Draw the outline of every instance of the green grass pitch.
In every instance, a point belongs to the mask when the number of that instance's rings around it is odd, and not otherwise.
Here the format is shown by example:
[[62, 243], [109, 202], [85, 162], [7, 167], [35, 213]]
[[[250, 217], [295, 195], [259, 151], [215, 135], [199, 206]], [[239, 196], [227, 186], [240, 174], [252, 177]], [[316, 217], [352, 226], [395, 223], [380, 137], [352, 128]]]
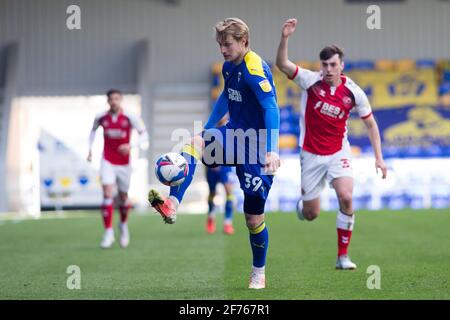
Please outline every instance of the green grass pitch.
[[[218, 216], [218, 233], [207, 235], [204, 228], [205, 215], [179, 215], [176, 225], [164, 225], [158, 215], [131, 215], [130, 220], [131, 243], [128, 249], [121, 249], [117, 242], [111, 250], [100, 250], [99, 243], [102, 235], [101, 220], [98, 212], [67, 212], [64, 219], [44, 219], [18, 222], [4, 220], [0, 222], [0, 299], [450, 299], [450, 210], [400, 211], [358, 212], [350, 248], [351, 257], [358, 265], [357, 271], [338, 271], [334, 269], [336, 246], [335, 213], [325, 212], [314, 222], [299, 222], [294, 214], [269, 213], [266, 218], [270, 240], [266, 270], [267, 284], [266, 290], [252, 291], [247, 289], [251, 260], [247, 231], [241, 214], [235, 214], [236, 235], [228, 237], [221, 232], [222, 217]], [[66, 284], [68, 276], [66, 272], [68, 265], [78, 265], [81, 270], [81, 290], [68, 290]], [[381, 271], [381, 289], [367, 289], [366, 282], [370, 275], [366, 272], [369, 265], [378, 265]]]

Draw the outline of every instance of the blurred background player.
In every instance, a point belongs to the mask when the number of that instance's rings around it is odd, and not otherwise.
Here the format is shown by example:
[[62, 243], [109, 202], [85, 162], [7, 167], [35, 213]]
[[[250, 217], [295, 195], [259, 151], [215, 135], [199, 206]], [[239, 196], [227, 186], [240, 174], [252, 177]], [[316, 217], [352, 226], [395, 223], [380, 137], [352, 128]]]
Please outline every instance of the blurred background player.
[[[232, 224], [234, 200], [233, 189], [233, 185], [230, 177], [233, 173], [232, 166], [219, 166], [216, 167], [206, 166], [206, 177], [209, 189], [208, 202], [208, 214], [206, 228], [207, 231], [210, 235], [216, 231], [216, 223], [215, 216], [218, 210], [214, 203], [214, 199], [216, 195], [216, 188], [218, 183], [221, 183], [224, 187], [226, 195], [225, 209], [223, 227], [224, 234], [234, 235], [234, 229]], [[227, 121], [227, 117], [223, 117], [218, 123], [217, 128], [225, 125]]]
[[354, 214], [352, 202], [353, 183], [350, 146], [347, 137], [347, 120], [351, 111], [354, 107], [367, 128], [369, 137], [375, 156], [375, 170], [381, 169], [383, 179], [386, 178], [387, 168], [384, 162], [381, 147], [380, 134], [367, 97], [363, 90], [350, 79], [342, 74], [344, 66], [342, 49], [334, 45], [325, 47], [319, 54], [321, 62], [321, 72], [314, 72], [299, 67], [288, 59], [288, 37], [294, 33], [298, 19], [289, 19], [283, 24], [280, 44], [278, 50], [276, 63], [279, 69], [303, 89], [301, 103], [300, 145], [302, 149], [300, 157], [301, 165], [301, 198], [298, 204], [298, 215], [300, 219], [314, 220], [320, 213], [320, 194], [325, 186], [326, 180], [334, 189], [339, 201], [339, 210], [337, 216], [338, 254], [336, 265], [336, 269], [356, 269], [356, 265], [350, 259], [347, 252], [351, 237], [354, 224]]
[[107, 99], [110, 109], [96, 116], [90, 135], [89, 142], [89, 151], [87, 159], [90, 163], [92, 160], [92, 148], [95, 138], [95, 133], [99, 126], [103, 126], [104, 148], [101, 163], [100, 174], [103, 192], [103, 204], [101, 209], [105, 231], [101, 244], [101, 248], [110, 248], [115, 241], [114, 232], [112, 225], [113, 215], [113, 195], [115, 183], [117, 185], [119, 202], [120, 222], [119, 226], [120, 234], [120, 245], [124, 248], [129, 245], [130, 237], [127, 222], [129, 211], [131, 206], [128, 200], [128, 193], [131, 175], [130, 156], [131, 146], [130, 144], [131, 132], [133, 128], [137, 130], [139, 134], [139, 146], [144, 149], [148, 147], [148, 135], [141, 119], [124, 111], [122, 107], [123, 96], [119, 90], [112, 89], [107, 92]]
[[[189, 145], [184, 146], [181, 154], [189, 164], [189, 174], [181, 185], [170, 188], [170, 196], [166, 199], [155, 190], [149, 190], [148, 201], [161, 215], [166, 223], [174, 223], [178, 206], [192, 181], [197, 161], [201, 160], [207, 165], [217, 165], [217, 161], [236, 166], [236, 172], [241, 188], [244, 192], [244, 210], [246, 222], [249, 231], [253, 260], [249, 288], [254, 289], [265, 289], [265, 265], [269, 238], [264, 218], [264, 209], [266, 200], [273, 181], [273, 173], [281, 166], [278, 154], [278, 146], [280, 114], [276, 99], [275, 89], [270, 68], [257, 54], [249, 49], [249, 27], [239, 18], [228, 18], [216, 24], [216, 38], [225, 61], [222, 68], [222, 75], [225, 81], [225, 86], [215, 105], [202, 134], [194, 137]], [[228, 143], [225, 137], [240, 132], [254, 132], [254, 139], [244, 139], [243, 143]], [[213, 147], [218, 147], [222, 155], [219, 160], [211, 154], [204, 152], [213, 143]], [[229, 121], [226, 126], [215, 128], [217, 122], [223, 118], [228, 111]], [[254, 157], [255, 163], [248, 161]], [[262, 148], [257, 146], [261, 142]], [[226, 156], [231, 154], [235, 157]]]

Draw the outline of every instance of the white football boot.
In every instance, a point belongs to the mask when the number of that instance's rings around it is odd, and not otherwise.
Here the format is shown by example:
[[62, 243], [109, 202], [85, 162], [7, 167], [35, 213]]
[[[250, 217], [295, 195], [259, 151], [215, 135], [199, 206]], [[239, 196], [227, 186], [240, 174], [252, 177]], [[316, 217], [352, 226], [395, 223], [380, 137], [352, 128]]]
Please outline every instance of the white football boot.
[[302, 198], [300, 198], [297, 203], [296, 207], [297, 215], [298, 219], [302, 221], [306, 219], [305, 218], [302, 211], [303, 207], [303, 205]]
[[265, 287], [265, 271], [263, 270], [265, 269], [252, 267], [252, 270], [250, 278], [249, 287], [247, 288], [252, 289], [264, 289]]
[[351, 261], [349, 256], [347, 255], [343, 255], [339, 257], [338, 256], [336, 263], [336, 269], [343, 270], [355, 270], [357, 267], [357, 265]]
[[125, 224], [121, 224], [119, 225], [120, 235], [120, 245], [123, 249], [124, 248], [128, 247], [130, 241], [130, 237], [128, 227], [126, 223]]
[[114, 232], [112, 228], [111, 229], [107, 229], [104, 234], [101, 242], [100, 247], [104, 249], [110, 248], [113, 244], [115, 240], [114, 236]]

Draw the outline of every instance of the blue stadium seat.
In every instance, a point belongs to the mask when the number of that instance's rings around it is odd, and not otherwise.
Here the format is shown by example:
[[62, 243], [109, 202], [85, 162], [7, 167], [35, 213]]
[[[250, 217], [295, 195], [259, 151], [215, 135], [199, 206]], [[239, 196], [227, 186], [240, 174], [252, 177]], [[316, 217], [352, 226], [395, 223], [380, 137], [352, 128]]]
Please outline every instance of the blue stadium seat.
[[430, 59], [420, 59], [416, 60], [416, 68], [435, 68], [436, 66], [436, 62], [434, 60]]
[[354, 62], [354, 68], [358, 70], [373, 70], [375, 69], [375, 65], [374, 61], [370, 60], [359, 60], [361, 61]]

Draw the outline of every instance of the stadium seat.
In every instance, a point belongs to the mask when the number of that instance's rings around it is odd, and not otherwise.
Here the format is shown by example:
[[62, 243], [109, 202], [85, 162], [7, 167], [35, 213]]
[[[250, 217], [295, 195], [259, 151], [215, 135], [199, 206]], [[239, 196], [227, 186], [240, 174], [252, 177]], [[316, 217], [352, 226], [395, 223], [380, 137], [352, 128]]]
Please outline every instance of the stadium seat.
[[315, 61], [317, 62], [313, 62], [310, 67], [311, 67], [311, 70], [315, 71], [319, 71], [321, 67], [321, 62], [319, 61]]
[[374, 61], [368, 60], [359, 60], [361, 61], [356, 61], [354, 64], [354, 68], [358, 70], [373, 70], [375, 69], [375, 65]]
[[300, 61], [296, 61], [295, 63], [302, 68], [311, 70], [313, 67], [313, 65], [314, 63], [310, 61], [304, 60], [298, 60]]
[[435, 68], [436, 66], [436, 62], [434, 60], [430, 59], [420, 59], [416, 60], [416, 68], [424, 69], [425, 68]]
[[279, 148], [280, 150], [285, 149], [294, 149], [297, 147], [298, 143], [297, 136], [295, 135], [286, 134], [284, 135], [280, 135], [279, 140]]
[[416, 61], [412, 59], [404, 59], [396, 61], [395, 68], [398, 71], [411, 71], [416, 69]]
[[377, 60], [375, 63], [375, 69], [379, 71], [390, 71], [394, 70], [395, 66], [395, 61], [391, 60]]

